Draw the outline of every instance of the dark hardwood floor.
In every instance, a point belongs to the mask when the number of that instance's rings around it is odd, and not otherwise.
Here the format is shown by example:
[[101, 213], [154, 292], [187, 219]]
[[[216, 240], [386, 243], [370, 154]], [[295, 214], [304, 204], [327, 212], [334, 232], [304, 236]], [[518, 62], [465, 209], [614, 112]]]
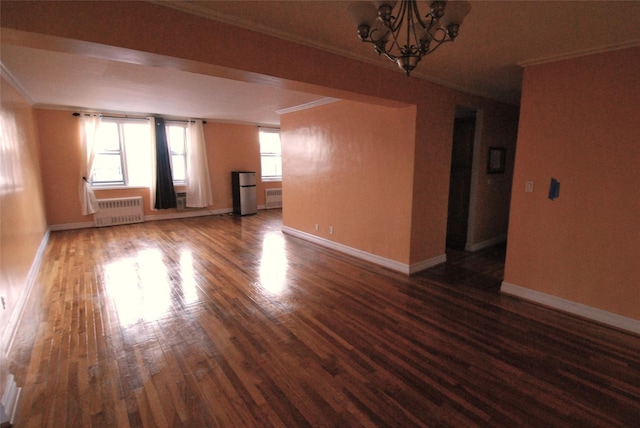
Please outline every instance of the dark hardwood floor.
[[505, 250], [496, 247], [476, 254], [449, 252], [449, 263], [410, 278], [280, 233], [281, 213], [275, 210], [248, 217], [218, 216], [53, 233], [10, 358], [10, 367], [23, 391], [16, 427], [139, 427], [225, 427], [500, 426], [638, 427], [640, 422], [640, 337], [498, 294]]

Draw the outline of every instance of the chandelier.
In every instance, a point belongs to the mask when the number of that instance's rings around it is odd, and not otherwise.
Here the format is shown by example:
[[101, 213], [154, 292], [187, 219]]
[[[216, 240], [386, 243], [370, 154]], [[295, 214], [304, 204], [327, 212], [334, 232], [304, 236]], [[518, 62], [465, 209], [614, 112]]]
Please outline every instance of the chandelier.
[[372, 3], [368, 2], [357, 2], [352, 4], [350, 9], [352, 17], [356, 20], [358, 36], [362, 42], [371, 43], [378, 54], [386, 56], [390, 60], [395, 62], [408, 76], [423, 57], [435, 51], [441, 44], [452, 41], [457, 37], [461, 23], [470, 10], [470, 4], [465, 1], [453, 1], [437, 0], [429, 3], [429, 11], [422, 17], [416, 0], [401, 0], [399, 8], [395, 9], [398, 0], [383, 0]]

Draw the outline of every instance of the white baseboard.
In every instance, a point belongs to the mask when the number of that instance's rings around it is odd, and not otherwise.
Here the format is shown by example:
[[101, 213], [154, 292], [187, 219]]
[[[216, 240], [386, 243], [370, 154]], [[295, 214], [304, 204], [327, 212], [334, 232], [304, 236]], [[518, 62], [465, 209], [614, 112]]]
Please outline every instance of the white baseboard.
[[153, 221], [164, 220], [177, 219], [197, 217], [224, 214], [230, 213], [234, 210], [230, 208], [225, 208], [223, 209], [202, 210], [188, 209], [183, 211], [179, 211], [171, 213], [163, 214], [158, 214], [146, 215], [144, 218], [145, 221]]
[[[7, 358], [11, 351], [18, 328], [23, 317], [24, 311], [29, 297], [35, 284], [49, 239], [50, 231], [47, 229], [40, 243], [32, 262], [19, 297], [8, 323], [2, 333], [2, 342], [0, 348], [6, 354], [2, 359]], [[6, 387], [0, 400], [0, 424], [13, 424], [17, 410], [22, 389], [18, 387], [13, 374], [8, 374], [5, 383]], [[3, 369], [2, 375], [5, 374]]]
[[501, 293], [510, 295], [556, 309], [601, 323], [637, 334], [640, 334], [640, 320], [633, 319], [562, 298], [551, 295], [519, 286], [503, 281], [500, 289]]
[[425, 261], [410, 265], [386, 258], [354, 248], [311, 234], [285, 226], [282, 226], [282, 232], [319, 245], [387, 268], [395, 271], [409, 275], [436, 265], [446, 261], [446, 255], [439, 256]]
[[473, 244], [468, 244], [470, 243], [465, 244], [465, 250], [470, 252], [474, 252], [505, 242], [507, 239], [507, 235], [501, 235], [494, 238], [477, 243]]
[[299, 238], [337, 251], [390, 269], [399, 272], [409, 274], [409, 265], [376, 255], [323, 238], [285, 226], [283, 226], [281, 230], [285, 233]]
[[6, 386], [5, 390], [0, 401], [0, 424], [14, 424], [21, 395], [21, 388], [17, 387], [14, 376], [10, 374], [7, 377]]
[[30, 294], [36, 281], [38, 273], [50, 235], [49, 230], [47, 230], [44, 235], [38, 248], [26, 278], [24, 286], [16, 303], [8, 324], [5, 328], [2, 334], [2, 345], [0, 349], [3, 349], [7, 357], [11, 350], [16, 333], [24, 312], [25, 307]]
[[409, 274], [417, 273], [428, 269], [437, 265], [445, 263], [447, 260], [446, 253], [438, 256], [416, 263], [410, 265], [409, 270]]
[[95, 223], [93, 221], [89, 222], [85, 222], [69, 223], [52, 225], [48, 226], [50, 231], [60, 231], [80, 229], [87, 228], [91, 228], [95, 227]]

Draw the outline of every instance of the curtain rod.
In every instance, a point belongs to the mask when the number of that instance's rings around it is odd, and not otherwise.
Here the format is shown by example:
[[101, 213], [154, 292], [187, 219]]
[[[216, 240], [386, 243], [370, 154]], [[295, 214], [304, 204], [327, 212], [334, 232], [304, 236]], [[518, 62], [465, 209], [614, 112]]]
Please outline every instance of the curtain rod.
[[[104, 118], [127, 119], [136, 120], [149, 120], [149, 117], [122, 116], [111, 116], [100, 114], [94, 114]], [[164, 120], [167, 122], [176, 122], [183, 123], [196, 122], [193, 120], [168, 119], [167, 119]], [[76, 117], [81, 116], [81, 113], [75, 112], [71, 114]], [[90, 116], [92, 114], [84, 113], [85, 116]], [[204, 119], [201, 123], [205, 124], [207, 123]]]

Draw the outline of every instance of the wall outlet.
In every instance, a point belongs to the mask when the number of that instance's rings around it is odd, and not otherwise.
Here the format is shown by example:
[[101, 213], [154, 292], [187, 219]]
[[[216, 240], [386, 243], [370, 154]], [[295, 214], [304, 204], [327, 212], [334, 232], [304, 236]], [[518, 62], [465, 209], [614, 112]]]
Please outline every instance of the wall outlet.
[[525, 192], [532, 193], [534, 189], [534, 182], [532, 181], [526, 181], [525, 186]]
[[333, 235], [334, 231], [333, 226], [329, 226], [329, 234], [332, 235]]
[[319, 231], [319, 224], [315, 224], [315, 230], [316, 232]]

